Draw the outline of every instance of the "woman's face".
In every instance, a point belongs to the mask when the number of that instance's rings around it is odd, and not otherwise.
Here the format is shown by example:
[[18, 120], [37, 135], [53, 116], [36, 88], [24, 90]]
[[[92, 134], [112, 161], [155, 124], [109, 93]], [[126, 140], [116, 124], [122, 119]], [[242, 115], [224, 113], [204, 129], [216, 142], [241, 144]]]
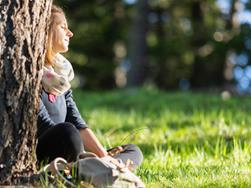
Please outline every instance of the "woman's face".
[[65, 17], [63, 14], [59, 14], [59, 12], [56, 16], [55, 22], [53, 30], [53, 37], [52, 50], [54, 54], [59, 53], [67, 52], [68, 50], [69, 41], [70, 39], [73, 35], [73, 33], [68, 29], [68, 25]]

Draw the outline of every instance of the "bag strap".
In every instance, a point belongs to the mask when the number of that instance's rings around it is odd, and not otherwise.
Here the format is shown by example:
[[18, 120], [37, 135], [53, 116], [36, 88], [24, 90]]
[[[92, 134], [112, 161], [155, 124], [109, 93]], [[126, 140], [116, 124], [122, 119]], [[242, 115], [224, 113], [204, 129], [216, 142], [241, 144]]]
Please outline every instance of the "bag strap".
[[[51, 173], [54, 176], [60, 177], [58, 178], [63, 181], [63, 183], [70, 187], [75, 188], [76, 188], [76, 185], [75, 185], [63, 176], [61, 172], [59, 171], [64, 171], [66, 175], [67, 174], [70, 174], [70, 170], [72, 167], [72, 163], [66, 163], [68, 162], [64, 159], [60, 157], [54, 159], [51, 163], [45, 166], [42, 170], [45, 174]], [[50, 178], [55, 179], [54, 177], [50, 177]]]
[[77, 158], [78, 159], [84, 159], [88, 157], [98, 157], [95, 153], [89, 152], [83, 152], [79, 154]]

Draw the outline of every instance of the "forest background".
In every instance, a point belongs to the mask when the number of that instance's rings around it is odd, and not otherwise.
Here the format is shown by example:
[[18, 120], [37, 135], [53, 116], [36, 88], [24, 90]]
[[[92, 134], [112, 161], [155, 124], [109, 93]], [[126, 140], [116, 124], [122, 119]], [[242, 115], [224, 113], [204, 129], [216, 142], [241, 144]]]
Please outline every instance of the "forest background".
[[251, 46], [250, 30], [251, 16], [251, 3], [246, 0], [211, 0], [201, 1], [181, 0], [177, 1], [171, 0], [157, 0], [153, 1], [139, 0], [98, 0], [94, 1], [66, 0], [56, 1], [66, 12], [69, 22], [69, 26], [75, 34], [70, 43], [70, 51], [66, 55], [72, 62], [78, 75], [74, 82], [76, 87], [98, 90], [140, 86], [150, 86], [166, 90], [177, 89], [185, 90], [194, 89], [225, 89], [242, 93], [250, 92], [251, 70], [249, 63]]

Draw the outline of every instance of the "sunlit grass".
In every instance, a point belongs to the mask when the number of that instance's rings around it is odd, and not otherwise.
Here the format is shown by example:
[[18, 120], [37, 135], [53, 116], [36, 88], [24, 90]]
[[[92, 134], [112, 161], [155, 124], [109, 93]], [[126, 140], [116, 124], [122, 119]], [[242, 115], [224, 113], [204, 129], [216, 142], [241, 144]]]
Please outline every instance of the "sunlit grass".
[[142, 149], [145, 159], [141, 167], [137, 170], [137, 174], [141, 177], [148, 187], [251, 187], [251, 151], [250, 147], [251, 143], [251, 100], [247, 97], [233, 97], [228, 100], [223, 100], [219, 94], [199, 93], [164, 92], [153, 90], [141, 89], [143, 90], [126, 90], [106, 92], [88, 92], [76, 90], [74, 96], [82, 115], [89, 125], [96, 133], [99, 138], [107, 148], [121, 144], [132, 143], [136, 144]]

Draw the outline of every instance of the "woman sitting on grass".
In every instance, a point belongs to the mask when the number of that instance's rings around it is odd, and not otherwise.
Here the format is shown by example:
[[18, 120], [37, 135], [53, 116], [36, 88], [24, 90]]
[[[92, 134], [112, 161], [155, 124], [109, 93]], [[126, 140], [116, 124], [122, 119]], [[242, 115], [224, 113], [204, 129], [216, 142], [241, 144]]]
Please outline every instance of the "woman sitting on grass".
[[68, 27], [65, 15], [61, 8], [53, 5], [51, 11], [51, 16], [49, 26], [49, 34], [46, 49], [46, 56], [43, 71], [42, 83], [43, 89], [41, 94], [40, 107], [38, 115], [38, 134], [37, 157], [39, 162], [46, 160], [51, 161], [57, 157], [62, 157], [69, 161], [75, 161], [78, 155], [82, 153], [86, 149], [99, 157], [104, 157], [109, 155], [122, 160], [125, 164], [128, 160], [132, 162], [132, 169], [135, 169], [142, 161], [143, 157], [141, 151], [137, 146], [130, 144], [117, 147], [110, 150], [106, 151], [92, 131], [82, 118], [72, 97], [72, 92], [70, 89], [70, 81], [74, 78], [74, 73], [71, 65], [67, 59], [60, 54], [68, 51], [69, 40], [74, 35], [68, 28]]

